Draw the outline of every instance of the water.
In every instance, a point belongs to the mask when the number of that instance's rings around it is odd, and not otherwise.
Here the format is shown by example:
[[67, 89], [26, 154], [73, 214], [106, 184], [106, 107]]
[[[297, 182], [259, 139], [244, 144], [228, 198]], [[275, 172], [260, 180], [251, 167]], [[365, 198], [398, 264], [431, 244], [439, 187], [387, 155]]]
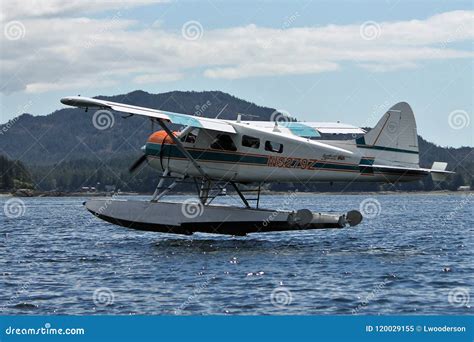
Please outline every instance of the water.
[[[472, 194], [417, 195], [299, 195], [291, 207], [325, 211], [345, 211], [358, 208], [363, 202], [374, 218], [366, 220], [356, 228], [278, 233], [254, 234], [247, 237], [235, 237], [198, 234], [190, 237], [137, 231], [115, 226], [92, 217], [82, 206], [83, 198], [22, 198], [25, 204], [23, 216], [8, 219], [0, 212], [0, 309], [2, 314], [189, 314], [199, 315], [220, 314], [428, 314], [472, 314], [473, 278], [473, 226]], [[288, 196], [263, 196], [262, 204], [267, 207], [278, 207], [287, 200]], [[4, 208], [8, 197], [0, 197], [0, 207]]]

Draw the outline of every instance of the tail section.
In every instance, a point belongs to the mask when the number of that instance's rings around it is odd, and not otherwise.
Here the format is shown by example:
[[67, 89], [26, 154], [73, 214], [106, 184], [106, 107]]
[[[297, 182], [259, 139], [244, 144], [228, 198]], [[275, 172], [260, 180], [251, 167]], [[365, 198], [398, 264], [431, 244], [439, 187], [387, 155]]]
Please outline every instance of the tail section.
[[374, 159], [376, 164], [381, 164], [408, 167], [419, 167], [418, 142], [416, 124], [413, 112], [410, 106], [405, 102], [400, 102], [391, 107], [380, 120], [375, 127], [364, 136], [356, 139], [357, 148], [360, 148], [364, 156]]
[[447, 163], [441, 162], [434, 162], [431, 169], [419, 168], [419, 154], [416, 124], [413, 112], [410, 106], [404, 102], [400, 102], [390, 108], [380, 120], [374, 128], [365, 135], [355, 140], [357, 146], [362, 154], [360, 165], [361, 170], [367, 174], [372, 174], [376, 173], [384, 175], [385, 181], [410, 181], [418, 179], [431, 174], [433, 181], [437, 182], [444, 181], [449, 175], [455, 173], [450, 171], [446, 171]]

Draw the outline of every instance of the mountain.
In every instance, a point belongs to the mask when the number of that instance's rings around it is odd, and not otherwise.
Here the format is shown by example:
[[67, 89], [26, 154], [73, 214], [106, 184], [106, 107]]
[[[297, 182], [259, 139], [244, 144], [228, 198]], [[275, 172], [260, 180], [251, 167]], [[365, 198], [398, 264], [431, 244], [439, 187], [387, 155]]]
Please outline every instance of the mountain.
[[[44, 116], [21, 115], [7, 124], [0, 126], [0, 155], [23, 162], [29, 170], [37, 188], [45, 190], [76, 190], [84, 186], [96, 186], [103, 187], [109, 183], [124, 190], [137, 191], [151, 191], [157, 179], [156, 171], [146, 167], [133, 176], [128, 173], [127, 168], [140, 153], [140, 148], [152, 131], [151, 123], [147, 118], [135, 116], [122, 119], [125, 115], [115, 112], [109, 121], [103, 122], [107, 128], [102, 130], [97, 128], [102, 121], [93, 120], [97, 110], [86, 111], [75, 108], [65, 108]], [[102, 99], [175, 112], [192, 114], [201, 116], [228, 119], [236, 119], [237, 113], [249, 114], [247, 120], [269, 120], [274, 109], [260, 106], [219, 91], [191, 92], [176, 91], [159, 94], [152, 94], [142, 91], [135, 91], [127, 94], [109, 97], [97, 96]], [[472, 161], [473, 147], [449, 148], [441, 147], [426, 141], [419, 136], [421, 166], [430, 167], [433, 161], [447, 161], [449, 170], [455, 170], [457, 175], [442, 187], [454, 189], [463, 184], [471, 184], [474, 165]], [[408, 190], [429, 190], [434, 187], [429, 177], [422, 182], [397, 185], [396, 188]], [[380, 190], [378, 185], [354, 184], [349, 187], [341, 185], [340, 189], [345, 188], [349, 190]], [[313, 190], [338, 191], [339, 185], [308, 185], [302, 189]], [[278, 186], [280, 188], [296, 188], [296, 183]]]
[[[83, 158], [90, 159], [108, 159], [125, 154], [136, 153], [144, 143], [151, 132], [151, 124], [149, 119], [135, 116], [122, 120], [123, 113], [114, 113], [113, 126], [103, 130], [97, 129], [93, 123], [93, 117], [95, 110], [86, 111], [76, 108], [65, 108], [44, 116], [34, 116], [27, 114], [23, 114], [12, 123], [8, 129], [4, 129], [4, 134], [0, 134], [0, 153], [5, 155], [12, 159], [20, 160], [28, 164], [46, 165], [64, 160], [71, 160]], [[259, 120], [268, 120], [274, 109], [261, 107], [219, 91], [199, 92], [181, 92], [177, 91], [160, 94], [152, 94], [142, 91], [135, 91], [128, 94], [110, 97], [98, 96], [102, 99], [175, 112], [201, 115], [207, 117], [215, 117], [220, 113], [219, 118], [228, 119], [236, 119], [236, 113], [243, 113], [258, 116]]]

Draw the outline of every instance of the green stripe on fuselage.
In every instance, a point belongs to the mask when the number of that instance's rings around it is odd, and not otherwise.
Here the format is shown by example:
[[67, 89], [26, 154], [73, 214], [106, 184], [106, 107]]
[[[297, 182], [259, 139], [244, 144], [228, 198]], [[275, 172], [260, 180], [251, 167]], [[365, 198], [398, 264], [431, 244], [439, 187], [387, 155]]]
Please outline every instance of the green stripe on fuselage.
[[330, 163], [326, 163], [318, 161], [318, 162], [313, 163], [313, 168], [316, 169], [328, 169], [347, 170], [358, 170], [358, 165], [335, 164]]
[[363, 165], [373, 165], [374, 161], [374, 159], [370, 158], [361, 158], [360, 163], [358, 164]]
[[357, 144], [358, 149], [359, 148], [362, 148], [371, 149], [388, 151], [393, 152], [409, 153], [414, 154], [419, 154], [419, 152], [418, 151], [414, 151], [401, 149], [388, 147], [372, 145], [367, 145]]
[[[258, 165], [267, 165], [269, 157], [265, 156], [244, 155], [226, 151], [216, 151], [202, 150], [188, 149], [188, 151], [195, 160], [202, 161], [219, 162], [238, 163], [242, 163]], [[160, 157], [161, 152], [164, 159], [165, 158], [186, 158], [178, 148], [174, 145], [170, 145], [166, 144], [162, 145], [153, 143], [147, 143], [145, 153], [149, 155]], [[341, 164], [327, 163], [319, 161], [314, 161], [311, 168], [315, 170], [321, 169], [325, 169], [347, 171], [362, 171], [362, 173], [366, 173], [356, 164]], [[405, 170], [390, 170], [390, 173], [406, 174], [410, 174], [412, 173]], [[377, 171], [383, 173], [383, 171], [375, 169], [374, 171]], [[163, 153], [161, 151], [163, 147]], [[297, 165], [295, 168], [298, 169]]]
[[[189, 149], [187, 150], [195, 160], [206, 160], [219, 162], [240, 163], [244, 163], [266, 165], [268, 161], [267, 157], [254, 156], [250, 155], [243, 155], [221, 151], [216, 151], [198, 150]], [[184, 154], [174, 145], [163, 145], [163, 157], [168, 158], [185, 158]], [[149, 155], [160, 156], [161, 150], [161, 145], [146, 143], [146, 154]]]
[[[260, 165], [267, 165], [269, 156], [259, 156], [238, 154], [227, 151], [218, 151], [200, 150], [188, 149], [188, 151], [194, 159], [203, 161], [237, 163], [242, 163]], [[162, 145], [151, 143], [147, 143], [145, 153], [148, 155], [158, 156], [162, 153], [163, 158], [185, 158], [182, 152], [174, 145]], [[357, 171], [359, 170], [358, 165], [351, 165], [327, 163], [319, 161], [315, 161], [312, 165], [312, 169], [324, 169]], [[298, 166], [293, 167], [298, 169]], [[163, 151], [161, 152], [162, 147]]]

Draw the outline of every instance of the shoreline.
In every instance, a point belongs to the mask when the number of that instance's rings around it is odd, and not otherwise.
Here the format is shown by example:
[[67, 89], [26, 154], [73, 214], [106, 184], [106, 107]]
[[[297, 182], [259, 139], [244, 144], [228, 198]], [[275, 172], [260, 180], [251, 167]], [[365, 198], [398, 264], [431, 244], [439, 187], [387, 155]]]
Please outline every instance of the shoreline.
[[[295, 192], [291, 191], [262, 191], [260, 195], [267, 196], [280, 196], [294, 193], [296, 196], [303, 195], [328, 195], [332, 196], [351, 195], [441, 195], [464, 194], [469, 195], [474, 193], [474, 190], [461, 191], [439, 190], [433, 191], [369, 191], [365, 192], [361, 191], [355, 192], [303, 192], [299, 191]], [[9, 192], [0, 192], [0, 197], [29, 197], [33, 198], [48, 197], [112, 197], [114, 193], [102, 192], [35, 192], [27, 195], [17, 194]], [[114, 195], [117, 196], [151, 196], [153, 193], [123, 192]], [[194, 195], [196, 192], [178, 192], [171, 195]]]

